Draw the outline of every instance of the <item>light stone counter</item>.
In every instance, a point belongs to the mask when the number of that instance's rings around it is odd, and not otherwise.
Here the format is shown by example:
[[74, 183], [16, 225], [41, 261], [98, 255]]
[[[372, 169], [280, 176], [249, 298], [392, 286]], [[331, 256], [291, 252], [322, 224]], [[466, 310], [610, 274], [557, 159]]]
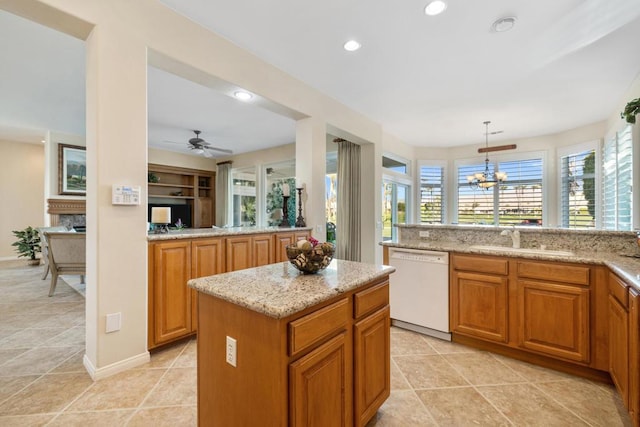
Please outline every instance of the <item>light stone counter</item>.
[[394, 267], [361, 263], [334, 259], [328, 267], [316, 274], [304, 275], [288, 262], [274, 264], [190, 280], [187, 285], [199, 291], [277, 319], [283, 318], [366, 284], [374, 280], [382, 278], [394, 272]]
[[267, 233], [295, 232], [298, 231], [311, 231], [313, 227], [273, 227], [240, 227], [218, 228], [203, 228], [191, 229], [173, 230], [168, 233], [161, 234], [157, 234], [150, 232], [147, 237], [147, 241], [170, 240], [185, 239], [205, 237], [221, 237], [239, 235]]
[[[633, 257], [637, 254], [637, 250], [629, 245], [629, 249], [618, 252], [614, 252], [587, 250], [573, 250], [574, 256], [563, 256], [544, 254], [544, 252], [534, 253], [518, 253], [510, 252], [506, 246], [504, 251], [491, 251], [470, 248], [474, 244], [451, 241], [416, 240], [406, 240], [402, 242], [385, 242], [379, 243], [383, 246], [413, 249], [429, 250], [447, 252], [467, 253], [483, 255], [505, 256], [531, 259], [605, 265], [640, 291], [640, 258]], [[493, 245], [501, 245], [494, 241]], [[620, 254], [627, 254], [632, 256], [624, 256]]]

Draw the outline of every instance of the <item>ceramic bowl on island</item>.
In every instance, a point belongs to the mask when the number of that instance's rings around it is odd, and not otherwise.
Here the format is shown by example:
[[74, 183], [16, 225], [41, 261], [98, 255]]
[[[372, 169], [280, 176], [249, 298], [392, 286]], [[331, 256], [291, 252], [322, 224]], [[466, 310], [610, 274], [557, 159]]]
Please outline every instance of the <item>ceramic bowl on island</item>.
[[326, 268], [332, 260], [335, 252], [335, 246], [331, 243], [327, 242], [321, 243], [312, 237], [307, 240], [299, 240], [296, 244], [286, 246], [286, 253], [289, 260], [294, 267], [305, 274], [313, 274]]

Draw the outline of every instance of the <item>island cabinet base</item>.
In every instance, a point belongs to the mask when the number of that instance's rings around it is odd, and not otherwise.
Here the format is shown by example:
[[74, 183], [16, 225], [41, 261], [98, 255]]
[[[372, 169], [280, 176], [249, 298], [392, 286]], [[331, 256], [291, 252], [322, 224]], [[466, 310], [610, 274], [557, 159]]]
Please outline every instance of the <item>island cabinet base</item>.
[[[388, 302], [388, 276], [382, 280], [375, 281], [284, 318], [273, 318], [201, 292], [198, 297], [198, 422], [200, 426], [335, 426], [363, 426], [371, 419], [390, 393], [390, 314]], [[236, 339], [236, 367], [227, 362], [227, 336]]]

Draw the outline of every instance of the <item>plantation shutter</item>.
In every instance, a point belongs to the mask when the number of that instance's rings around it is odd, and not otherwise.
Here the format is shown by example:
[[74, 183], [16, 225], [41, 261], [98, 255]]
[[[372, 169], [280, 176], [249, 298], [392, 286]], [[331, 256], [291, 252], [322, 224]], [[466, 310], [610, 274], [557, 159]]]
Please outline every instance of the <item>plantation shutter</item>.
[[[458, 224], [494, 224], [494, 187], [488, 189], [474, 188], [469, 185], [467, 177], [485, 169], [485, 165], [481, 163], [480, 164], [460, 166], [458, 168], [457, 180], [458, 184]], [[489, 173], [493, 174], [494, 168], [494, 164], [489, 164]]]
[[618, 132], [603, 145], [602, 188], [602, 228], [612, 230], [631, 230], [632, 226], [632, 140], [631, 125], [627, 125], [623, 130]]
[[591, 228], [595, 227], [595, 150], [593, 149], [561, 157], [561, 206], [562, 226], [566, 228]]
[[444, 168], [439, 166], [420, 166], [420, 223], [443, 223], [443, 196]]
[[542, 202], [543, 198], [542, 177], [542, 158], [503, 162], [499, 162], [499, 171], [507, 173], [507, 181], [499, 185], [499, 225], [542, 225]]

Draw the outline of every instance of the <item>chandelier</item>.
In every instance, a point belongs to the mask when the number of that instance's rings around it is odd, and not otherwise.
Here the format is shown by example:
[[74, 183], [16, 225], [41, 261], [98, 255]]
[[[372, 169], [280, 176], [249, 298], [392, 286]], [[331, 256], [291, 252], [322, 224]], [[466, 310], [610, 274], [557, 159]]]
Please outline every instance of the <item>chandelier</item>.
[[[485, 143], [486, 145], [485, 150], [486, 154], [485, 163], [485, 169], [483, 172], [479, 172], [472, 175], [468, 175], [467, 178], [469, 185], [473, 188], [478, 188], [487, 189], [491, 188], [497, 184], [504, 182], [507, 178], [507, 173], [497, 171], [492, 174], [489, 171], [489, 161], [488, 154], [489, 150], [488, 145], [488, 134], [489, 136], [488, 125], [492, 122], [488, 121], [484, 122], [485, 128]], [[501, 133], [501, 130], [496, 132], [492, 132], [491, 134]]]

